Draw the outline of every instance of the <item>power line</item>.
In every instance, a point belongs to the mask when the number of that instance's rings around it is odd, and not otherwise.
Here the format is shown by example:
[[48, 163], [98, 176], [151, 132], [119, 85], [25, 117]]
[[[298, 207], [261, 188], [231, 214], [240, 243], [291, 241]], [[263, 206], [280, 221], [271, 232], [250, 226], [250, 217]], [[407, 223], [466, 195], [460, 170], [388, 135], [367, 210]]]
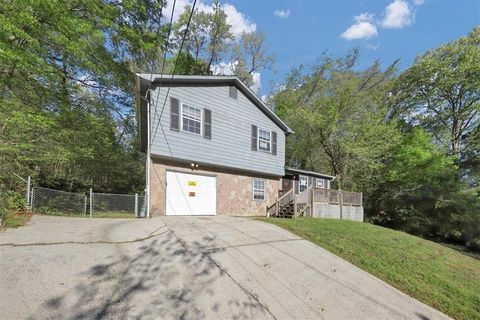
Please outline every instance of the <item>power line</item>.
[[[161, 22], [163, 11], [163, 1], [162, 4], [160, 11], [160, 15], [158, 24], [158, 28], [156, 34], [156, 39], [158, 40], [159, 36], [160, 38]], [[155, 52], [157, 48], [157, 45], [155, 45], [154, 48], [154, 54], [153, 52], [154, 57], [152, 59], [152, 64], [151, 73], [149, 79], [150, 83], [151, 83], [153, 75], [155, 68], [155, 57], [156, 53]], [[151, 85], [150, 84], [149, 89], [151, 88]], [[176, 0], [175, 0], [174, 5], [175, 7], [175, 4]], [[172, 11], [172, 15], [173, 17], [173, 13]], [[168, 37], [167, 40], [168, 42]]]
[[[174, 0], [173, 6], [172, 8], [168, 31], [165, 43], [165, 45], [162, 62], [162, 66], [160, 74], [160, 79], [162, 79], [163, 74], [165, 65], [166, 57], [168, 50], [170, 38], [172, 27], [175, 8], [176, 4], [176, 0]], [[152, 84], [153, 69], [150, 78], [149, 91], [152, 87], [153, 82]], [[156, 106], [157, 102], [155, 102], [155, 108], [154, 112], [153, 119], [155, 119], [157, 113], [157, 109]], [[159, 85], [159, 91], [157, 95], [157, 101], [158, 99], [158, 95], [160, 92], [161, 88]], [[149, 141], [150, 145], [152, 144]]]
[[[156, 136], [157, 131], [160, 124], [167, 98], [169, 94], [172, 82], [177, 66], [178, 58], [182, 51], [188, 30], [192, 19], [196, 4], [197, 0], [194, 0], [185, 31], [182, 37], [181, 45], [177, 54], [177, 58], [175, 61], [174, 67], [168, 87], [168, 88], [162, 108], [158, 121], [156, 125], [155, 130], [153, 137], [149, 142], [149, 149], [151, 149], [151, 146]], [[171, 149], [165, 132], [162, 125], [161, 127], [162, 131], [171, 156], [173, 156], [173, 153]], [[157, 109], [158, 99], [161, 88], [159, 85], [159, 90], [156, 97], [154, 105], [155, 106], [154, 117], [155, 120]], [[165, 65], [166, 55], [166, 49], [164, 52], [164, 57], [162, 65], [162, 70], [160, 76], [161, 78], [163, 75], [163, 70]], [[169, 40], [172, 23], [173, 15], [173, 9], [172, 14], [170, 22], [169, 33], [167, 40], [167, 44]], [[156, 170], [154, 166], [153, 169], [158, 179], [160, 179]], [[177, 175], [175, 175], [178, 183], [182, 189], [180, 182]], [[191, 215], [192, 211], [187, 201], [186, 202], [188, 207]], [[187, 200], [185, 194], [182, 192], [183, 195], [186, 201]], [[173, 8], [174, 10], [175, 3]], [[150, 197], [150, 191], [149, 194]]]
[[[178, 57], [179, 57], [183, 48], [187, 33], [192, 19], [196, 4], [197, 0], [194, 0], [192, 7], [186, 27], [185, 31], [182, 38], [181, 44], [179, 50], [177, 54], [177, 58], [175, 61], [174, 67], [165, 97], [160, 114], [158, 118], [158, 121], [156, 125], [155, 131], [150, 143], [152, 143], [156, 136], [156, 134], [158, 130], [158, 126], [160, 125], [162, 116], [171, 87], [172, 82], [176, 71], [178, 61]], [[157, 101], [155, 104], [155, 111], [157, 110], [158, 94], [157, 95]]]

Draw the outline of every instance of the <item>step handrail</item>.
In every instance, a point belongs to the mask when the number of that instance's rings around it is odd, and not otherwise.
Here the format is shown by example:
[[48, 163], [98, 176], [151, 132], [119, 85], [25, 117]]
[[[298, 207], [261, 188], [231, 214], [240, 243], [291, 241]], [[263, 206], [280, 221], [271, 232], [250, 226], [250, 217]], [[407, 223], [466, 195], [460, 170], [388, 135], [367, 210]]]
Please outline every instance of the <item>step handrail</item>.
[[[292, 187], [292, 189], [280, 197], [277, 201], [278, 205], [279, 203], [280, 208], [284, 206], [284, 205], [289, 203], [290, 201], [294, 200], [295, 194], [294, 195], [294, 190]], [[292, 199], [287, 199], [286, 204], [284, 199], [288, 197]], [[293, 198], [292, 196], [293, 194]]]

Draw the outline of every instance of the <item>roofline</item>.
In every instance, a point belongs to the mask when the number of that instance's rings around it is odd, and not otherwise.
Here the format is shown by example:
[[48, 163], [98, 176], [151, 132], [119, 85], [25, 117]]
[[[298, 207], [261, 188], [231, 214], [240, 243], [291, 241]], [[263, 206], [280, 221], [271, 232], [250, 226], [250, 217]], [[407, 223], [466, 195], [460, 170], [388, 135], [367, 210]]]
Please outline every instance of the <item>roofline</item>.
[[177, 82], [194, 83], [219, 84], [220, 83], [234, 84], [241, 89], [244, 94], [250, 99], [275, 123], [288, 135], [295, 132], [281, 119], [247, 86], [236, 76], [213, 76], [191, 75], [179, 75], [157, 74], [146, 74], [136, 73], [139, 85], [141, 83], [140, 79], [150, 82], [150, 78], [152, 83], [156, 82], [159, 83], [179, 83]]
[[286, 172], [288, 171], [302, 174], [316, 176], [331, 179], [332, 181], [335, 180], [335, 176], [333, 176], [316, 172], [299, 169], [285, 166], [285, 170]]

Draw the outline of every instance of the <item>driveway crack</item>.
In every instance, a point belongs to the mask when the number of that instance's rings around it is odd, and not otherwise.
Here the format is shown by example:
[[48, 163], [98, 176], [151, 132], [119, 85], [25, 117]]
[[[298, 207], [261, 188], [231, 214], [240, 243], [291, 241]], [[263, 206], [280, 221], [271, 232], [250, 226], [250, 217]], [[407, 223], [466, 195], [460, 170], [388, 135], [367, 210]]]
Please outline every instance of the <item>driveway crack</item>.
[[[276, 316], [270, 311], [268, 306], [261, 302], [256, 295], [255, 295], [246, 288], [243, 286], [236, 280], [233, 277], [230, 273], [219, 265], [215, 260], [211, 258], [207, 252], [200, 250], [200, 253], [203, 255], [214, 265], [223, 273], [229, 277], [235, 284], [257, 303], [263, 308], [267, 311], [267, 312], [273, 319], [277, 320]], [[184, 249], [186, 253], [190, 255], [192, 254], [187, 248], [183, 241], [179, 238], [171, 228], [167, 225], [168, 230], [169, 229], [172, 234], [181, 245]]]
[[169, 231], [168, 229], [161, 232], [157, 233], [157, 231], [167, 226], [163, 226], [151, 232], [148, 236], [140, 238], [129, 240], [108, 241], [104, 240], [92, 241], [68, 241], [46, 242], [20, 243], [0, 243], [0, 247], [20, 247], [41, 246], [59, 245], [70, 244], [86, 245], [89, 244], [125, 244], [145, 241], [161, 235]]

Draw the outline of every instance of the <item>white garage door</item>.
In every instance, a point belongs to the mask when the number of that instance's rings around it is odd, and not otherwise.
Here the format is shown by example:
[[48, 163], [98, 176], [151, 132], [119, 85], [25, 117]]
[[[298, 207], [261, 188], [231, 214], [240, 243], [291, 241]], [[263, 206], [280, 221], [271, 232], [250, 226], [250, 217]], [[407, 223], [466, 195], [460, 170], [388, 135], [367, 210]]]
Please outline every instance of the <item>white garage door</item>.
[[167, 171], [166, 206], [166, 215], [216, 215], [216, 177]]

